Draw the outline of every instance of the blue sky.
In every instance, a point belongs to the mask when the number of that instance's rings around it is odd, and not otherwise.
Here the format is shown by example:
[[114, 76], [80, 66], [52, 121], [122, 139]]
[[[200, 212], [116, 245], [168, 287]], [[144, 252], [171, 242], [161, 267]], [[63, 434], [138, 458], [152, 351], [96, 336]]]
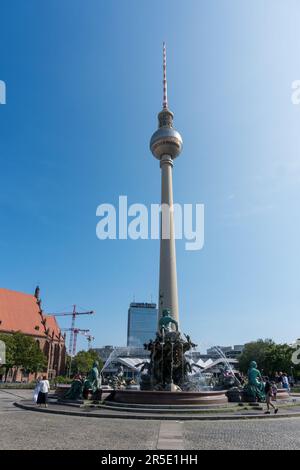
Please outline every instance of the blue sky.
[[[177, 203], [205, 203], [205, 247], [199, 252], [185, 251], [183, 241], [176, 242], [181, 326], [203, 349], [212, 344], [235, 344], [262, 337], [271, 337], [278, 341], [291, 341], [300, 335], [299, 241], [300, 237], [299, 201], [300, 197], [300, 106], [291, 104], [291, 83], [300, 78], [300, 6], [298, 1], [227, 0], [203, 1], [112, 1], [94, 0], [8, 1], [2, 0], [0, 20], [0, 77], [7, 85], [7, 104], [0, 107], [0, 286], [31, 293], [39, 282], [44, 309], [49, 312], [70, 309], [75, 302], [80, 308], [97, 310], [95, 317], [79, 317], [77, 326], [91, 329], [98, 346], [105, 344], [126, 344], [127, 307], [134, 297], [138, 301], [157, 300], [159, 243], [155, 241], [101, 241], [96, 238], [96, 207], [103, 202], [117, 204], [119, 195], [127, 195], [129, 203], [158, 203], [160, 198], [160, 166], [149, 152], [149, 139], [157, 125], [156, 116], [161, 107], [161, 48], [163, 39], [167, 42], [169, 102], [175, 116], [175, 125], [184, 138], [184, 151], [174, 165], [174, 198]], [[69, 326], [69, 320], [64, 320], [61, 326]]]

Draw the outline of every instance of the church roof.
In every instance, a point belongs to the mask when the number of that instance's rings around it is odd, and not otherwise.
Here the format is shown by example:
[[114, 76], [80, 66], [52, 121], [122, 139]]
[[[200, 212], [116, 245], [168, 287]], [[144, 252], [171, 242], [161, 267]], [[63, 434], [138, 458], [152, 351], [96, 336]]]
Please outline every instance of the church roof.
[[[36, 297], [32, 295], [3, 288], [0, 288], [0, 332], [13, 332], [20, 331], [25, 334], [42, 337], [46, 337], [46, 329], [49, 328], [49, 333], [51, 336], [53, 330], [55, 336], [59, 336], [59, 328], [55, 318], [51, 316], [41, 315], [38, 303]], [[46, 320], [45, 327], [42, 320]]]
[[54, 338], [58, 338], [60, 335], [60, 329], [56, 320], [55, 316], [48, 315], [44, 315], [44, 319], [46, 320], [45, 326], [46, 330], [49, 329], [49, 334], [51, 337], [54, 332]]

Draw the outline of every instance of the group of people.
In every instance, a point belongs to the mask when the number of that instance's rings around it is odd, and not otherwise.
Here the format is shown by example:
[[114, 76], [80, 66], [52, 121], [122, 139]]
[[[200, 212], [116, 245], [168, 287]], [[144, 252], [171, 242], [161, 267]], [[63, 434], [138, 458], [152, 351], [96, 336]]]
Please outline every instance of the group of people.
[[42, 376], [44, 377], [38, 377], [35, 389], [34, 390], [33, 399], [36, 404], [41, 407], [43, 405], [44, 405], [46, 409], [48, 405], [48, 394], [50, 390], [50, 384], [46, 376]]
[[289, 376], [285, 373], [281, 372], [276, 372], [275, 375], [274, 379], [279, 388], [283, 388], [288, 390], [289, 392], [291, 387], [294, 385], [294, 380], [292, 376], [288, 377]]

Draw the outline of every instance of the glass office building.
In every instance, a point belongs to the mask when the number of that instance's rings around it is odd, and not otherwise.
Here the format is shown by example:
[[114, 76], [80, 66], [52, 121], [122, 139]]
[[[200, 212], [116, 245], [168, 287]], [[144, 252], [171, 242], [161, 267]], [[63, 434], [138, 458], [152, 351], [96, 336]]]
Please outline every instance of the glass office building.
[[143, 347], [143, 344], [149, 342], [150, 339], [154, 339], [157, 331], [158, 311], [155, 303], [137, 303], [133, 302], [135, 303], [131, 303], [128, 312], [128, 318], [127, 341], [127, 346], [133, 347]]

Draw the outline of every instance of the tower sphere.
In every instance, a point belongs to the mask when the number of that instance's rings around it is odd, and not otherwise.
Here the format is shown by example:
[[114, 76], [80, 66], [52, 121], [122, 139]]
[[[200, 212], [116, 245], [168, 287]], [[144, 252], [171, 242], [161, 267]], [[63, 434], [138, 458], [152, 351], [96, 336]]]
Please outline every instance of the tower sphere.
[[150, 148], [152, 153], [156, 158], [160, 160], [163, 155], [169, 155], [173, 160], [180, 154], [182, 150], [183, 143], [180, 133], [173, 128], [163, 127], [157, 130], [152, 136], [150, 142]]
[[164, 155], [168, 155], [173, 160], [181, 153], [183, 144], [182, 138], [178, 131], [173, 128], [173, 114], [168, 107], [167, 88], [166, 63], [166, 46], [163, 42], [163, 109], [158, 115], [158, 129], [152, 136], [150, 142], [150, 148], [153, 155], [160, 160]]

